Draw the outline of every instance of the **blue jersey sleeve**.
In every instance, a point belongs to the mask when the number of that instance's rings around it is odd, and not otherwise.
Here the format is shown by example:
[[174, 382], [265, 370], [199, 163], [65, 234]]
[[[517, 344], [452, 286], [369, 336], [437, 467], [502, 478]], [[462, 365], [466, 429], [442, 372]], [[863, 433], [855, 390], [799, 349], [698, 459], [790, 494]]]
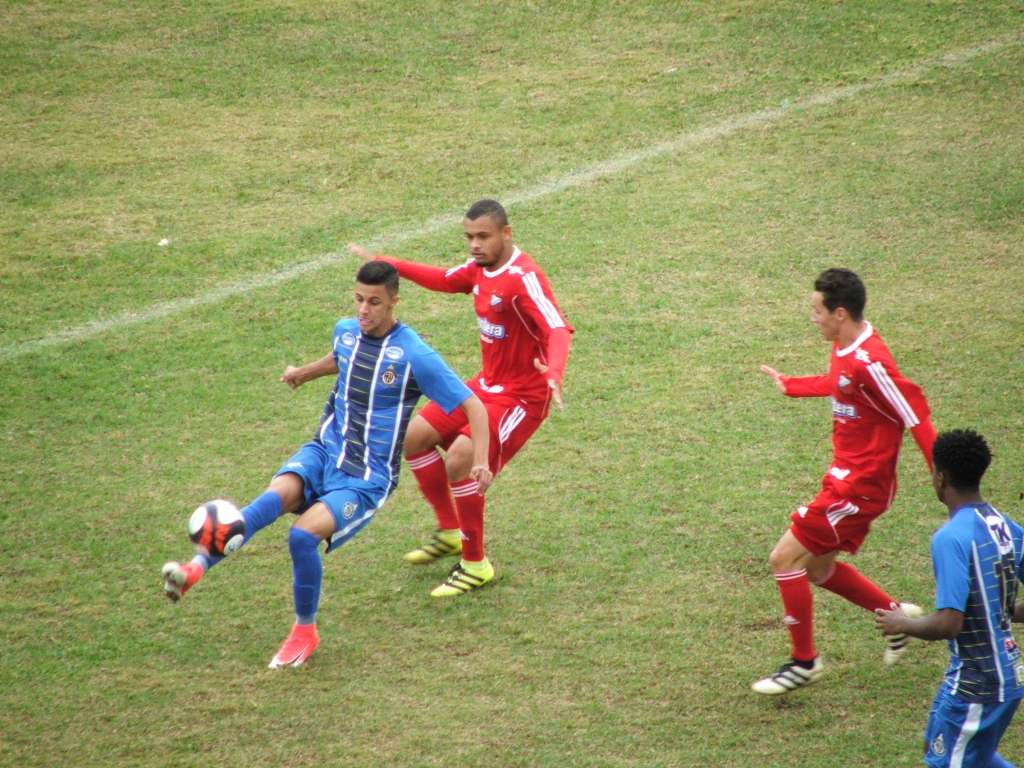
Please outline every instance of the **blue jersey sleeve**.
[[436, 403], [447, 413], [451, 413], [472, 395], [471, 391], [434, 350], [424, 345], [411, 361], [413, 375], [420, 389], [427, 398]]
[[966, 611], [970, 592], [971, 579], [970, 570], [970, 538], [964, 539], [955, 535], [954, 530], [950, 525], [935, 533], [931, 545], [931, 551], [936, 582], [936, 610], [953, 609], [962, 613]]

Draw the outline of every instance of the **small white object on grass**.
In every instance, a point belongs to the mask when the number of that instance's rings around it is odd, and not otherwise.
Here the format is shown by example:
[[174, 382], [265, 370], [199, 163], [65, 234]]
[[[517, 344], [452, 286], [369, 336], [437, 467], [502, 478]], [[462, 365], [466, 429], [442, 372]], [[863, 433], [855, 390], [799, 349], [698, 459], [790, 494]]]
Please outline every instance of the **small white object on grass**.
[[170, 239], [165, 237], [161, 239], [157, 244], [161, 247], [165, 247], [169, 245], [171, 241], [170, 240]]

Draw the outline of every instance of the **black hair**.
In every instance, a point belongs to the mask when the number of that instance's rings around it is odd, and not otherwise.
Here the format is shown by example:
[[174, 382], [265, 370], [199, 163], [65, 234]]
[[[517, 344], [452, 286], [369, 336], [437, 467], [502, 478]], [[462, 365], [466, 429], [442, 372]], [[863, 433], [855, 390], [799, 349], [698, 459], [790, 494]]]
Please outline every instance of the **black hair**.
[[399, 274], [396, 268], [388, 262], [380, 260], [373, 260], [362, 265], [356, 276], [356, 281], [365, 285], [384, 285], [389, 295], [393, 296], [397, 295], [399, 288]]
[[864, 308], [866, 304], [866, 289], [860, 278], [853, 272], [847, 269], [833, 268], [826, 270], [819, 275], [814, 284], [814, 290], [822, 294], [825, 307], [832, 313], [840, 306], [846, 309], [854, 321], [862, 321]]
[[500, 227], [504, 227], [508, 225], [508, 217], [506, 212], [502, 205], [497, 201], [492, 199], [481, 199], [473, 204], [466, 212], [465, 218], [472, 221], [484, 216], [488, 216]]
[[933, 447], [933, 463], [936, 471], [945, 473], [952, 487], [959, 491], [978, 491], [982, 477], [990, 464], [992, 458], [988, 445], [982, 436], [972, 430], [958, 429], [945, 432], [938, 435]]

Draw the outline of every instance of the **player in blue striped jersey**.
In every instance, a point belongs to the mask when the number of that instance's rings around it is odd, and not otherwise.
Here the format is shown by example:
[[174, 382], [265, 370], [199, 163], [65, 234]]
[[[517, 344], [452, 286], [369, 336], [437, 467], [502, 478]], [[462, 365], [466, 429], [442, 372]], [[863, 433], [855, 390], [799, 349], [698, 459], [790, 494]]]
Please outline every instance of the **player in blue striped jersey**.
[[[245, 522], [245, 542], [284, 513], [300, 514], [289, 534], [296, 619], [291, 632], [269, 665], [273, 668], [302, 665], [320, 642], [315, 623], [323, 574], [318, 545], [326, 539], [328, 553], [364, 528], [397, 485], [403, 441], [412, 412], [423, 394], [449, 414], [457, 408], [464, 410], [472, 432], [473, 465], [470, 475], [482, 494], [494, 478], [488, 466], [489, 434], [488, 415], [481, 401], [417, 334], [395, 318], [399, 278], [396, 268], [380, 260], [363, 265], [356, 276], [355, 297], [357, 316], [337, 321], [331, 353], [307, 365], [287, 368], [280, 379], [293, 389], [322, 376], [337, 375], [313, 439], [300, 448], [275, 475], [266, 491], [241, 511]], [[189, 564], [167, 563], [163, 568], [164, 590], [172, 600], [179, 600], [219, 559], [199, 552]]]
[[1024, 529], [981, 498], [980, 481], [992, 458], [983, 437], [966, 429], [939, 434], [933, 449], [933, 484], [940, 500], [949, 508], [950, 520], [933, 536], [931, 549], [936, 586], [936, 612], [922, 618], [907, 618], [899, 607], [876, 611], [878, 628], [887, 635], [901, 632], [926, 640], [949, 639], [950, 662], [932, 707], [925, 733], [925, 765], [935, 768], [1013, 768], [996, 750], [999, 742], [1024, 694], [1024, 659], [1011, 631], [1011, 621], [1024, 621], [1024, 603], [1016, 604], [1019, 583], [1024, 576]]

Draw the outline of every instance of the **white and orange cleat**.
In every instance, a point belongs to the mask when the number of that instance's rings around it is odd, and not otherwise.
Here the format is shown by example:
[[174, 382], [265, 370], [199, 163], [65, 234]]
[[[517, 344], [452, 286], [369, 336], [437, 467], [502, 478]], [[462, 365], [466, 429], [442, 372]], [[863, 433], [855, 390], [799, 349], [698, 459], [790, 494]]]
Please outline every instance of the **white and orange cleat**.
[[199, 564], [192, 562], [182, 564], [175, 561], [169, 561], [162, 567], [162, 576], [165, 594], [173, 602], [179, 601], [191, 587], [201, 579], [205, 572]]
[[287, 666], [296, 667], [300, 666], [312, 655], [319, 643], [319, 635], [315, 624], [301, 624], [295, 623], [292, 628], [291, 632], [269, 664], [269, 668], [278, 669]]

